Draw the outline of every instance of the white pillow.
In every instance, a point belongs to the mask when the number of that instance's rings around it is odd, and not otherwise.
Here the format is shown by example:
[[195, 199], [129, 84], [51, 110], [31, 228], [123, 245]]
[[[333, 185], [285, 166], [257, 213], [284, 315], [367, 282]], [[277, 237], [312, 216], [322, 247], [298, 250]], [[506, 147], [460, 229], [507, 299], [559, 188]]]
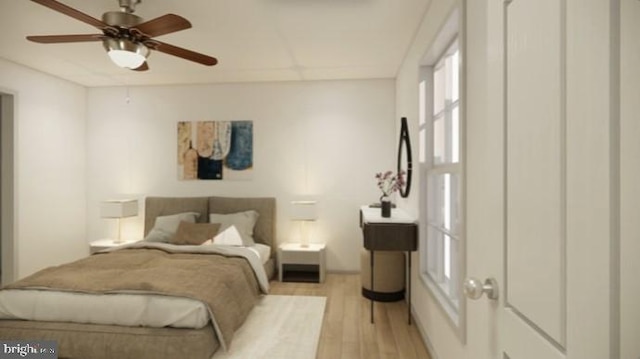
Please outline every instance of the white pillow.
[[181, 221], [195, 223], [200, 214], [195, 212], [187, 212], [165, 216], [160, 216], [156, 217], [154, 226], [144, 239], [145, 241], [154, 242], [164, 242], [168, 243], [172, 239], [176, 232]]
[[231, 226], [235, 226], [242, 239], [242, 245], [249, 246], [256, 244], [253, 239], [253, 230], [259, 216], [258, 212], [254, 210], [249, 210], [249, 211], [227, 214], [217, 214], [213, 213], [209, 215], [209, 223], [220, 223], [221, 225], [218, 233], [221, 233]]
[[239, 246], [243, 246], [243, 242], [242, 238], [240, 234], [234, 225], [232, 225], [223, 231], [218, 233], [213, 239], [213, 243], [219, 245]]

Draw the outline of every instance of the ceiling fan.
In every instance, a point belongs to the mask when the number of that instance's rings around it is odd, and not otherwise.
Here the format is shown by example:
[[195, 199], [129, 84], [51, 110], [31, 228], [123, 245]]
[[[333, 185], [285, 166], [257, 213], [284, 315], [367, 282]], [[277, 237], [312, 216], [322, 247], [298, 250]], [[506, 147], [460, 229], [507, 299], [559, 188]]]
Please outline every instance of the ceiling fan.
[[93, 26], [102, 32], [101, 34], [48, 35], [40, 36], [27, 36], [28, 40], [39, 43], [64, 43], [102, 41], [112, 61], [118, 66], [138, 71], [147, 71], [149, 67], [146, 60], [152, 50], [175, 56], [208, 66], [217, 64], [216, 58], [162, 42], [151, 38], [191, 28], [192, 24], [184, 18], [174, 14], [169, 14], [147, 21], [138, 16], [133, 14], [135, 7], [142, 0], [119, 0], [120, 11], [112, 11], [104, 13], [101, 21], [55, 0], [31, 0], [34, 2]]

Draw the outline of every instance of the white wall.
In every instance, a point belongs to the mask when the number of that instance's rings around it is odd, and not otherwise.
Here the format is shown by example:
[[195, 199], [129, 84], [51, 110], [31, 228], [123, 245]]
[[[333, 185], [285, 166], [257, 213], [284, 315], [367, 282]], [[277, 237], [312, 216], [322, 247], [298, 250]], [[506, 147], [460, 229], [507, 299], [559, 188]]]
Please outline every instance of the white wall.
[[16, 279], [27, 275], [39, 269], [76, 259], [88, 253], [85, 236], [86, 225], [85, 216], [85, 126], [86, 90], [82, 87], [0, 59], [0, 91], [14, 95], [14, 128], [15, 150], [14, 155], [15, 213], [15, 267]]
[[[226, 196], [276, 196], [278, 205], [277, 229], [278, 241], [283, 242], [296, 235], [288, 215], [288, 201], [300, 195], [311, 195], [319, 201], [319, 219], [316, 223], [314, 241], [328, 243], [327, 267], [334, 271], [359, 271], [358, 255], [362, 240], [358, 224], [358, 207], [375, 201], [380, 197], [373, 177], [376, 172], [395, 168], [395, 108], [393, 80], [365, 80], [360, 81], [285, 82], [275, 83], [178, 86], [96, 88], [88, 90], [88, 114], [87, 133], [88, 239], [93, 240], [115, 235], [115, 224], [99, 219], [98, 202], [120, 194], [134, 194], [141, 198], [148, 195], [183, 196], [219, 195]], [[254, 120], [254, 179], [246, 181], [177, 181], [176, 122], [199, 120]], [[136, 218], [123, 221], [123, 237], [141, 238], [143, 214]]]

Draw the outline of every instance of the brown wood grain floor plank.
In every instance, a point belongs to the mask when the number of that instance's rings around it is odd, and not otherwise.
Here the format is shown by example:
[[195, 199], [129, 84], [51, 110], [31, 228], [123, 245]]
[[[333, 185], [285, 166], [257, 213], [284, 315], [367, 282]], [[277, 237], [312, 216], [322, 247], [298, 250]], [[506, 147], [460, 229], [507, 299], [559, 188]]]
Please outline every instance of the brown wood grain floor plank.
[[360, 291], [361, 287], [359, 274], [328, 274], [324, 283], [319, 284], [309, 283], [282, 283], [275, 281], [271, 282], [271, 294], [284, 295], [327, 296], [327, 301], [318, 350], [317, 359], [429, 359], [427, 350], [415, 325], [407, 326], [407, 306], [404, 301], [391, 303], [375, 303], [375, 324], [370, 324], [369, 301], [361, 297]]

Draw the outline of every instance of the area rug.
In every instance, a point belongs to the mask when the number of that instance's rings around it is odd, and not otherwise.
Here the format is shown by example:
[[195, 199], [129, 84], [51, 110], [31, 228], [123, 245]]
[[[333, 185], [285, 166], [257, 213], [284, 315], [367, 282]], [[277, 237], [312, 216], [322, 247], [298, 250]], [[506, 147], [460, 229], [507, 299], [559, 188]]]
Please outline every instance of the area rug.
[[228, 351], [224, 353], [221, 349], [214, 355], [213, 359], [258, 359], [262, 358], [315, 359], [322, 325], [326, 301], [326, 297], [267, 295], [261, 299], [259, 303], [252, 311], [243, 325], [235, 334]]

